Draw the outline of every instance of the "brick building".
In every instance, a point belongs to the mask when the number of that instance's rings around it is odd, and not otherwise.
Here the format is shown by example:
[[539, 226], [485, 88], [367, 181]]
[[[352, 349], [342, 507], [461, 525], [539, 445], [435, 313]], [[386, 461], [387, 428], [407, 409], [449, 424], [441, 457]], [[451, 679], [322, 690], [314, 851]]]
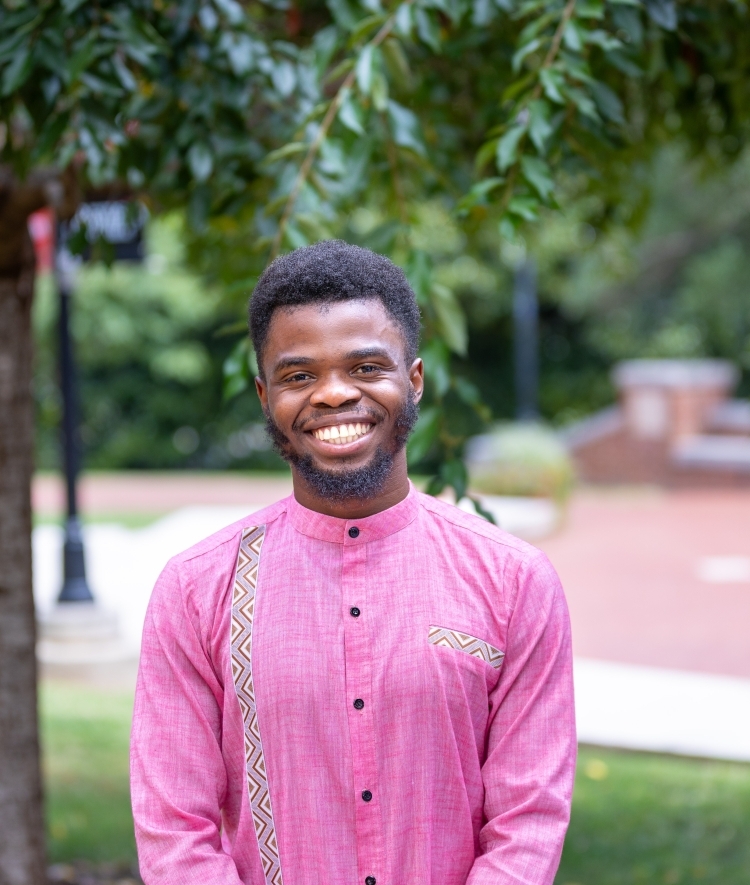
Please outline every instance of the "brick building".
[[597, 483], [654, 483], [671, 487], [700, 486], [734, 487], [750, 485], [750, 401], [732, 399], [731, 395], [738, 379], [738, 370], [725, 360], [691, 360], [634, 360], [621, 363], [614, 369], [613, 378], [618, 391], [618, 403], [568, 428], [563, 434], [582, 480]]

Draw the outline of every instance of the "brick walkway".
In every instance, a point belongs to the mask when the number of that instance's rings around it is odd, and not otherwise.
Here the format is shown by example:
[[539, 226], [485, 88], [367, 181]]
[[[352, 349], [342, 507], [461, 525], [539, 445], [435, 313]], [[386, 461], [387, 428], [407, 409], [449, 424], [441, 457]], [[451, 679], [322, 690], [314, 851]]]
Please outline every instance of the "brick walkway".
[[[80, 483], [80, 505], [82, 512], [90, 516], [105, 514], [164, 514], [184, 506], [201, 505], [240, 505], [251, 503], [257, 506], [266, 506], [291, 493], [291, 476], [277, 474], [252, 476], [240, 473], [161, 472], [131, 471], [114, 473], [91, 473], [84, 476]], [[34, 509], [38, 515], [57, 516], [64, 510], [64, 488], [59, 475], [43, 474], [35, 477], [32, 496]]]
[[539, 544], [550, 557], [562, 577], [571, 610], [576, 655], [584, 657], [750, 678], [750, 576], [726, 583], [709, 583], [698, 575], [706, 557], [750, 557], [750, 491], [647, 491], [634, 489], [618, 491], [581, 490], [573, 497], [564, 529]]

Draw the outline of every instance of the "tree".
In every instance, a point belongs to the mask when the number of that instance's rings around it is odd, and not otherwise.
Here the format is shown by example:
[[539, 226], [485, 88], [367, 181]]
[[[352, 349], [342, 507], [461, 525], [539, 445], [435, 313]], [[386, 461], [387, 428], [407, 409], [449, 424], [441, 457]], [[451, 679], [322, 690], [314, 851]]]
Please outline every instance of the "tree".
[[[451, 359], [466, 349], [466, 324], [453, 292], [434, 278], [426, 252], [412, 234], [414, 215], [435, 195], [462, 220], [464, 235], [482, 248], [496, 251], [502, 239], [520, 248], [524, 231], [572, 177], [602, 197], [612, 218], [632, 187], [633, 169], [679, 125], [696, 150], [720, 160], [736, 154], [746, 137], [750, 52], [745, 4], [653, 0], [405, 0], [385, 6], [380, 0], [272, 0], [252, 3], [233, 0], [5, 0], [0, 10], [0, 228], [2, 232], [0, 303], [0, 558], [4, 564], [0, 601], [0, 863], [8, 882], [37, 885], [43, 878], [39, 776], [36, 760], [33, 622], [30, 581], [29, 504], [31, 429], [29, 314], [34, 270], [24, 220], [29, 212], [47, 202], [68, 217], [82, 193], [116, 191], [140, 196], [155, 211], [183, 205], [193, 232], [193, 260], [209, 274], [248, 289], [270, 256], [325, 235], [344, 234], [387, 252], [406, 267], [423, 309], [430, 395], [412, 444], [413, 458], [434, 450], [440, 466], [430, 490], [450, 485], [463, 495], [466, 481], [455, 414], [467, 409], [481, 419], [486, 415], [475, 388], [452, 369]], [[238, 390], [251, 370], [252, 357], [243, 338], [235, 351], [228, 384]], [[362, 225], [359, 208], [367, 206], [375, 223]]]

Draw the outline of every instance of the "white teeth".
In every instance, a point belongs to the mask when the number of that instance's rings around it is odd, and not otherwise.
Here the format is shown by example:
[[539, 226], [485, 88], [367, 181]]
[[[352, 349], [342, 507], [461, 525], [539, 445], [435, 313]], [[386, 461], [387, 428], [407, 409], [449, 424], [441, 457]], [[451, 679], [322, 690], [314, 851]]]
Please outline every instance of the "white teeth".
[[313, 431], [313, 435], [320, 440], [329, 441], [335, 444], [340, 445], [352, 442], [369, 432], [372, 425], [358, 423], [356, 424], [344, 424], [336, 426], [330, 426], [318, 429]]

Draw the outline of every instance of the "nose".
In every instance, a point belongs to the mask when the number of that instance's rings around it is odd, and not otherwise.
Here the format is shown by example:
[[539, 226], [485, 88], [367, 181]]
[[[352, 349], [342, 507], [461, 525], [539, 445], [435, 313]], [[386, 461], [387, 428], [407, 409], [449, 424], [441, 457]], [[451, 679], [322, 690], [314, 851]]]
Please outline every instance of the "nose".
[[339, 408], [347, 403], [360, 401], [362, 395], [359, 389], [346, 372], [330, 372], [321, 377], [315, 385], [310, 397], [310, 404], [317, 407]]

